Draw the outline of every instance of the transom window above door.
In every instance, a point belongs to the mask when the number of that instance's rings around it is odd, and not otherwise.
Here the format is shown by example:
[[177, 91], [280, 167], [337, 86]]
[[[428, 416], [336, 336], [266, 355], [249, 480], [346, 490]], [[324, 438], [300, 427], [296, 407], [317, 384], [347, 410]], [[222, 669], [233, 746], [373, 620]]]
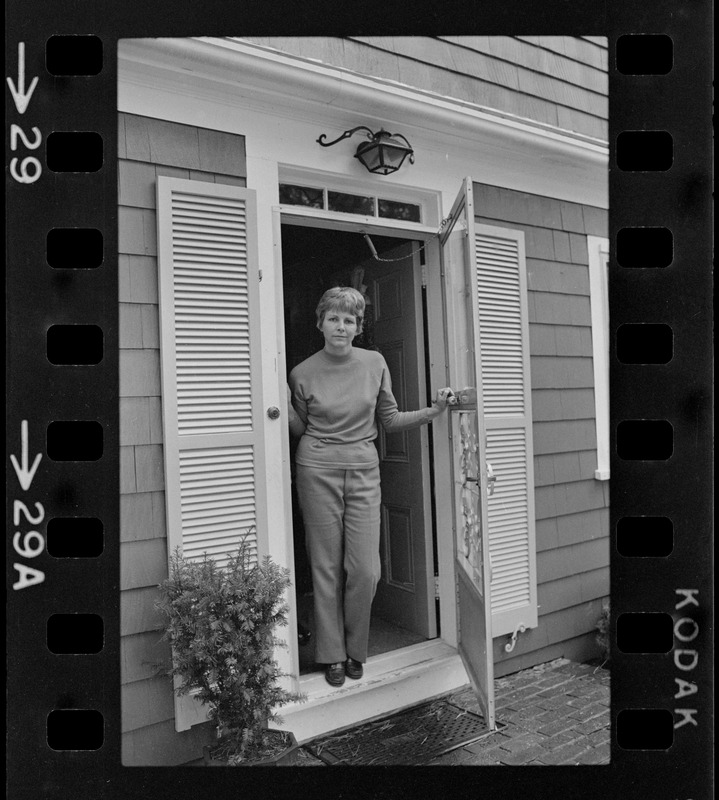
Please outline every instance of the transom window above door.
[[279, 196], [281, 204], [302, 206], [336, 212], [415, 222], [422, 222], [422, 205], [394, 199], [384, 198], [376, 195], [344, 192], [325, 187], [285, 183], [279, 183]]

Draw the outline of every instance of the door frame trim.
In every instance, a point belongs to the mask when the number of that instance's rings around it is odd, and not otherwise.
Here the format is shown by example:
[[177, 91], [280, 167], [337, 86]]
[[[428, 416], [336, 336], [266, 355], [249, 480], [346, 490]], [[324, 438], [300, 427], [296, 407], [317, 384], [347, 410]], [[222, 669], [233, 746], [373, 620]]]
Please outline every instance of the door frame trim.
[[282, 224], [290, 224], [307, 227], [312, 227], [337, 230], [374, 233], [378, 235], [391, 236], [406, 239], [430, 239], [437, 234], [437, 227], [422, 224], [362, 215], [311, 209], [300, 206], [288, 205], [279, 205], [272, 208], [280, 213]]
[[[428, 314], [428, 342], [431, 368], [425, 378], [431, 386], [446, 386], [447, 368], [444, 352], [444, 339], [446, 330], [441, 292], [438, 284], [430, 295], [431, 277], [439, 278], [439, 245], [436, 228], [407, 222], [281, 205], [272, 205], [275, 264], [279, 279], [275, 283], [275, 307], [282, 310], [282, 272], [281, 225], [286, 224], [350, 231], [360, 231], [406, 239], [425, 240], [425, 270], [428, 274], [427, 298]], [[444, 488], [435, 477], [436, 525], [433, 534], [437, 538], [439, 601], [438, 638], [431, 640], [456, 649], [457, 641], [454, 571], [454, 545], [452, 531], [451, 487]], [[282, 654], [291, 677], [287, 679], [288, 688], [300, 692], [303, 679], [299, 674], [299, 653], [296, 625], [298, 611], [294, 592], [289, 592], [290, 624], [278, 634], [288, 647]], [[447, 440], [447, 425], [444, 414], [433, 421], [434, 454], [428, 479], [438, 475], [449, 474], [449, 460], [444, 448], [436, 444]], [[287, 511], [286, 546], [288, 555], [294, 567], [294, 551], [291, 533], [291, 486], [283, 473], [281, 480], [282, 501]], [[283, 359], [285, 330], [281, 312], [277, 319], [282, 321], [277, 362], [278, 379], [287, 382]], [[282, 437], [283, 462], [287, 458], [285, 474], [289, 475], [289, 431], [285, 430]], [[286, 394], [283, 390], [280, 394], [283, 414], [287, 415]], [[437, 202], [441, 212], [441, 197], [438, 193]], [[441, 530], [448, 530], [447, 535], [441, 536]]]

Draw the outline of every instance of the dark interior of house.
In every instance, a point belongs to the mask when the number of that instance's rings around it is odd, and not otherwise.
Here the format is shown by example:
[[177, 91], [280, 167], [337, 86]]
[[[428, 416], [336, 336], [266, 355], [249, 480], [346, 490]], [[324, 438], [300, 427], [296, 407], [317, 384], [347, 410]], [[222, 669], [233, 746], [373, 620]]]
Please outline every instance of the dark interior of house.
[[[334, 286], [358, 284], [357, 267], [374, 257], [362, 233], [292, 225], [282, 225], [282, 248], [286, 359], [287, 375], [298, 364], [323, 347], [323, 336], [316, 326], [315, 308], [324, 291]], [[313, 604], [311, 575], [304, 542], [304, 529], [293, 484], [292, 495], [296, 590], [300, 636], [300, 673], [305, 674], [321, 669], [314, 662], [312, 635], [313, 627]], [[420, 642], [423, 638], [373, 613], [369, 641], [369, 656], [376, 655]], [[401, 244], [401, 238], [373, 235], [371, 239], [377, 253], [381, 256]], [[366, 317], [365, 332], [353, 341], [357, 347], [371, 347], [371, 313]], [[291, 441], [292, 458], [295, 443]]]

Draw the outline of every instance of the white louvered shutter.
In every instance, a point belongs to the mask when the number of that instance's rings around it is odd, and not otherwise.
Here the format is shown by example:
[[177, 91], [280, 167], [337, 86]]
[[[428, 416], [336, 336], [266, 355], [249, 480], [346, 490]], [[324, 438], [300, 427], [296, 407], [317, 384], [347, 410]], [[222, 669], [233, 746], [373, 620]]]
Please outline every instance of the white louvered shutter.
[[[158, 245], [164, 451], [168, 557], [179, 547], [185, 556], [200, 559], [206, 553], [222, 566], [243, 539], [257, 558], [257, 531], [265, 528], [264, 460], [261, 397], [258, 284], [255, 192], [244, 188], [171, 178], [159, 177], [157, 187]], [[180, 732], [207, 720], [207, 709], [190, 695], [175, 696], [175, 728]]]
[[531, 396], [527, 300], [524, 237], [523, 232], [474, 224], [476, 272], [476, 305], [479, 337], [486, 457], [496, 477], [495, 492], [487, 501], [491, 580], [492, 631], [494, 637], [513, 632], [519, 624], [528, 628], [537, 626], [535, 529]]
[[187, 557], [201, 558], [205, 552], [222, 565], [244, 535], [256, 558], [258, 528], [263, 526], [265, 511], [260, 478], [263, 474], [258, 285], [254, 191], [245, 188], [163, 177], [158, 179], [158, 249], [160, 288], [161, 348], [166, 497], [169, 554], [179, 546]]

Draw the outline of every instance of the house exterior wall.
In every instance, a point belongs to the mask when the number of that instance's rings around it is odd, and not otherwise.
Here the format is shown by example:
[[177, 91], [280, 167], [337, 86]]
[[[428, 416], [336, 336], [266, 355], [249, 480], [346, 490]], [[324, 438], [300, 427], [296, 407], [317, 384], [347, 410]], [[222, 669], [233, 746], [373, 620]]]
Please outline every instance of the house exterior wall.
[[[495, 640], [495, 672], [499, 676], [560, 656], [579, 659], [595, 656], [594, 627], [609, 588], [608, 484], [595, 479], [596, 457], [587, 235], [607, 236], [607, 210], [474, 182], [476, 222], [525, 232], [528, 280], [533, 415], [539, 627], [520, 635], [512, 654], [504, 652], [506, 637]], [[121, 520], [121, 634], [123, 725], [123, 763], [130, 765], [150, 763], [177, 764], [192, 760], [212, 735], [207, 724], [176, 733], [171, 684], [152, 665], [169, 657], [169, 647], [158, 645], [161, 621], [154, 608], [157, 585], [168, 574], [163, 466], [158, 314], [155, 188], [158, 174], [246, 186], [247, 165], [244, 136], [125, 113], [119, 117]], [[550, 37], [445, 37], [434, 39], [368, 37], [345, 39], [253, 39], [249, 41], [494, 109], [606, 141], [606, 50], [599, 39]], [[246, 134], [258, 164], [267, 145], [233, 121]]]
[[440, 37], [243, 37], [245, 41], [272, 47], [286, 53], [314, 59], [364, 75], [379, 77], [603, 140], [608, 138], [608, 107], [607, 48], [600, 37], [565, 37], [447, 36]]
[[494, 641], [496, 675], [503, 675], [561, 656], [581, 660], [596, 656], [595, 625], [609, 591], [609, 483], [593, 478], [597, 467], [587, 235], [606, 236], [608, 231], [607, 210], [474, 183], [475, 222], [524, 230], [527, 264], [532, 391], [539, 626], [520, 635], [512, 653], [505, 653], [506, 636]]
[[159, 175], [246, 186], [245, 137], [128, 114], [119, 114], [119, 140], [120, 405], [121, 515], [121, 653], [123, 764], [179, 764], [195, 758], [213, 734], [209, 725], [200, 725], [180, 734], [175, 732], [172, 683], [158, 674], [154, 665], [169, 659], [169, 646], [159, 643], [162, 620], [154, 608], [157, 586], [167, 575], [167, 541], [163, 468], [156, 223], [156, 182]]

